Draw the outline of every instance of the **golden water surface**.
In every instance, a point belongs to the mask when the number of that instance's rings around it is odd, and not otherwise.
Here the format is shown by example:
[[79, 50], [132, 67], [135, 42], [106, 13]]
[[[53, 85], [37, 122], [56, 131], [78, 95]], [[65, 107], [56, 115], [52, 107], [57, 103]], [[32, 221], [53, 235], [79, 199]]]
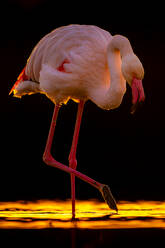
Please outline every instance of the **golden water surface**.
[[0, 228], [3, 229], [11, 228], [26, 229], [60, 228], [76, 228], [103, 229], [112, 229], [135, 228], [165, 228], [165, 201], [161, 202], [155, 201], [142, 201], [132, 202], [122, 201], [118, 203], [118, 213], [112, 211], [108, 208], [106, 203], [104, 203], [94, 200], [83, 201], [77, 200], [76, 203], [76, 221], [71, 221], [71, 201], [69, 200], [64, 201], [56, 200], [37, 200], [39, 201], [27, 202], [23, 201], [11, 202], [0, 202]]

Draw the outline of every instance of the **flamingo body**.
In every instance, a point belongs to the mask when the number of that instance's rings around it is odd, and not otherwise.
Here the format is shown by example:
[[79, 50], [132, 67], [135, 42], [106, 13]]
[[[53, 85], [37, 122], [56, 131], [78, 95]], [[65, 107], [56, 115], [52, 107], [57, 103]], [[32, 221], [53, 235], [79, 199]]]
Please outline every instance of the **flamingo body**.
[[90, 92], [98, 88], [108, 88], [110, 84], [110, 75], [108, 67], [106, 50], [108, 44], [112, 38], [111, 34], [96, 26], [80, 25], [71, 25], [59, 28], [46, 35], [36, 46], [29, 57], [25, 70], [25, 74], [31, 80], [26, 83], [24, 79], [15, 85], [12, 90], [17, 97], [20, 97], [25, 94], [30, 94], [39, 92], [45, 94], [55, 103], [66, 103], [70, 98], [74, 100], [85, 99], [90, 99]]

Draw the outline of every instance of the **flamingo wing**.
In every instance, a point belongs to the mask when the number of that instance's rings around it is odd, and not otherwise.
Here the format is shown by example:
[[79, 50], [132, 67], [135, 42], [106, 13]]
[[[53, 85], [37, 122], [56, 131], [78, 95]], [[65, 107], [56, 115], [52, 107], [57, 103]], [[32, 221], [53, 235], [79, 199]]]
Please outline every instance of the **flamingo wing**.
[[14, 84], [9, 93], [9, 95], [14, 92], [15, 88], [20, 84], [20, 82], [27, 80], [29, 80], [29, 77], [25, 74], [25, 70], [26, 66], [25, 66], [19, 75], [16, 82]]

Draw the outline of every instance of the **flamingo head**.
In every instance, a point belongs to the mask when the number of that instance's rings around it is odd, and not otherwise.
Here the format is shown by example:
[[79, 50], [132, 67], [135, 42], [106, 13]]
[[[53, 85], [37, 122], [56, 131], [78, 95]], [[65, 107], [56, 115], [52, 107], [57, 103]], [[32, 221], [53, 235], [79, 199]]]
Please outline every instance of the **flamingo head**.
[[139, 104], [140, 103], [144, 102], [145, 98], [144, 90], [143, 87], [142, 80], [144, 76], [144, 70], [142, 64], [138, 58], [135, 54], [131, 54], [124, 56], [124, 58], [122, 60], [122, 72], [124, 77], [129, 85], [131, 86], [132, 90], [132, 104], [131, 113], [133, 114], [136, 110]]

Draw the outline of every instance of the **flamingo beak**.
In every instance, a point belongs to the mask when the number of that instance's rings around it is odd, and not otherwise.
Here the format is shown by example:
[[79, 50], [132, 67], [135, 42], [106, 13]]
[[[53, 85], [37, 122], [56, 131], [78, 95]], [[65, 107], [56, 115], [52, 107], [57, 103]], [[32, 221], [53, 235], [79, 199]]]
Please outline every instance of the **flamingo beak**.
[[133, 103], [131, 110], [131, 114], [134, 114], [136, 110], [140, 103], [141, 105], [142, 101], [143, 103], [145, 99], [144, 88], [143, 90], [142, 80], [141, 80], [134, 78], [133, 77], [132, 86], [132, 105]]

